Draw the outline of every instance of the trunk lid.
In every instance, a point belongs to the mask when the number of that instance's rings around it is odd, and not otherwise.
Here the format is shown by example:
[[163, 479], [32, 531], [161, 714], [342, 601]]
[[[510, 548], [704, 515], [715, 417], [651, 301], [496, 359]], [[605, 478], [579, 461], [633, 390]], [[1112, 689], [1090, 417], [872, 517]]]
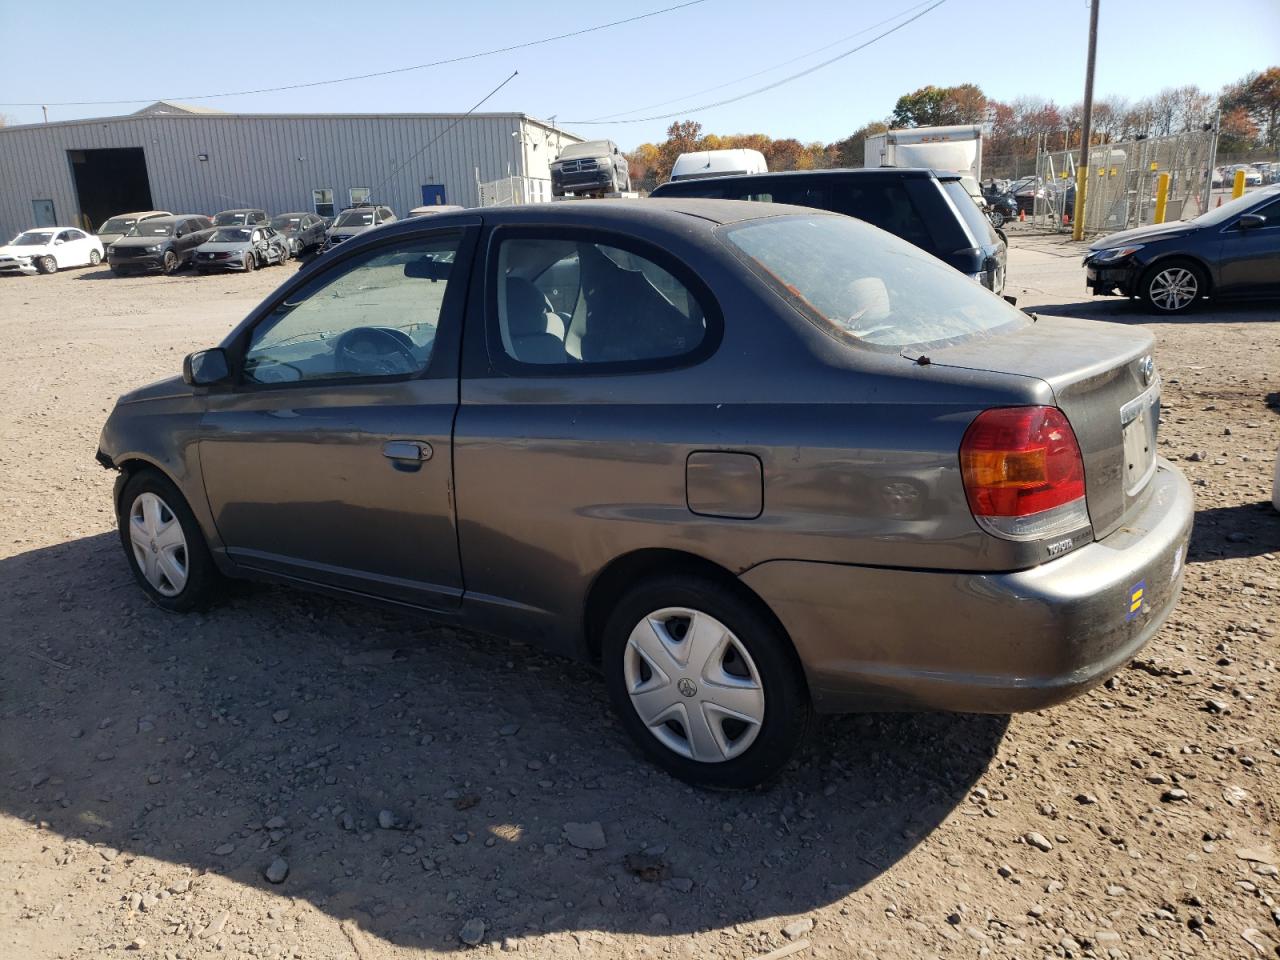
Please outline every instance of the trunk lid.
[[1153, 336], [1144, 329], [1117, 324], [1069, 318], [1043, 317], [1016, 332], [929, 351], [931, 364], [1042, 379], [1052, 390], [1058, 407], [1066, 414], [1079, 443], [1084, 461], [1087, 506], [1095, 536], [1101, 539], [1121, 525], [1130, 511], [1137, 508], [1154, 472], [1160, 384], [1153, 362]]

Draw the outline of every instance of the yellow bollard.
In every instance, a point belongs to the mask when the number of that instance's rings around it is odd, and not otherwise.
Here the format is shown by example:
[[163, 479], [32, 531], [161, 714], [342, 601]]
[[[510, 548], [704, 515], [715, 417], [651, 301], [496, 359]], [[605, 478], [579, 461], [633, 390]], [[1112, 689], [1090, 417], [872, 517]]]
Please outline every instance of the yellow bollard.
[[1157, 185], [1156, 202], [1154, 217], [1154, 224], [1161, 224], [1165, 221], [1167, 200], [1170, 182], [1170, 173], [1159, 173]]
[[1079, 241], [1083, 239], [1084, 225], [1085, 197], [1088, 180], [1088, 170], [1084, 167], [1077, 168], [1076, 191], [1073, 214], [1072, 235], [1073, 241]]
[[1241, 169], [1236, 169], [1234, 176], [1234, 181], [1232, 195], [1233, 199], [1238, 198], [1243, 195], [1245, 186], [1245, 172]]

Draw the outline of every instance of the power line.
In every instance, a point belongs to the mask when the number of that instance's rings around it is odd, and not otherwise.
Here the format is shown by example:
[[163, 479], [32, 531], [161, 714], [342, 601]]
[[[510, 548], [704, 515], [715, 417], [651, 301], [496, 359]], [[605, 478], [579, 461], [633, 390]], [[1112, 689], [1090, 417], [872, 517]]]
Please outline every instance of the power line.
[[185, 102], [295, 90], [381, 77], [458, 63], [571, 38], [639, 21], [702, 4], [708, 0], [687, 0], [678, 4], [611, 22], [543, 38], [431, 62], [357, 75], [272, 87], [211, 94], [110, 100], [19, 102], [5, 102], [0, 105], [8, 107], [72, 106], [116, 105], [152, 102], [161, 100]]
[[917, 20], [943, 4], [948, 0], [937, 0], [931, 5], [891, 28], [852, 48], [804, 70], [745, 93], [701, 106], [684, 108], [670, 113], [639, 118], [620, 120], [565, 120], [563, 124], [577, 126], [608, 124], [631, 124], [670, 119], [704, 111], [734, 103], [774, 89], [792, 81], [813, 73], [866, 48]]
[[414, 160], [446, 135], [464, 119], [476, 110], [518, 75], [518, 70], [512, 72], [506, 79], [465, 112], [457, 117], [442, 131], [434, 137], [397, 167], [382, 181], [369, 191], [371, 201], [378, 191]]
[[927, 5], [931, 0], [924, 0], [893, 15], [831, 42], [765, 68], [717, 85], [688, 93], [679, 97], [650, 104], [632, 109], [595, 118], [588, 122], [594, 123], [614, 120], [634, 113], [688, 100], [698, 96], [738, 84], [797, 62], [862, 35]]

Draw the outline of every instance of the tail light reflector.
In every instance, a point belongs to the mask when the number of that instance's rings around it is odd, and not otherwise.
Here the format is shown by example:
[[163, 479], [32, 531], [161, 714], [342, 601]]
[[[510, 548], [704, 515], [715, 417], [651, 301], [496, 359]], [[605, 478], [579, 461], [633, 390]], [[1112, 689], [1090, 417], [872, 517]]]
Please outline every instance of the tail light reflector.
[[1007, 539], [1034, 540], [1074, 531], [1089, 524], [1085, 495], [1084, 463], [1075, 434], [1062, 411], [1055, 407], [1033, 406], [990, 409], [980, 414], [967, 430], [960, 447], [962, 476], [970, 509], [978, 523], [990, 533]]

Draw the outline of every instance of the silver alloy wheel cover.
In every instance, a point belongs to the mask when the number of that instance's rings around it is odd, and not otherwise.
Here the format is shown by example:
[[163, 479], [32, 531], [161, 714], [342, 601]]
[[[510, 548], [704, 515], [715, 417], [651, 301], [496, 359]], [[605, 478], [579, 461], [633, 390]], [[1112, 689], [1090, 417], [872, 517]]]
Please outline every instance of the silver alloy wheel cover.
[[142, 492], [134, 500], [129, 510], [128, 527], [134, 558], [139, 570], [150, 585], [163, 596], [174, 597], [181, 593], [188, 579], [188, 551], [184, 533], [176, 515], [160, 497], [150, 492]]
[[[674, 607], [655, 610], [641, 620], [630, 633], [623, 657], [624, 682], [635, 713], [659, 742], [677, 754], [703, 764], [729, 761], [749, 749], [761, 730], [765, 712], [765, 697], [759, 672], [745, 646], [727, 626], [708, 614], [690, 608]], [[687, 619], [689, 626], [679, 640], [668, 629], [670, 621]], [[734, 657], [748, 675], [743, 677], [726, 671], [725, 660]], [[723, 728], [726, 720], [739, 721], [744, 728], [731, 740]], [[684, 735], [670, 727], [672, 720], [683, 729]], [[648, 668], [649, 676], [645, 678], [642, 664]]]
[[1193, 272], [1183, 267], [1169, 267], [1154, 276], [1149, 286], [1149, 297], [1158, 308], [1168, 311], [1182, 310], [1198, 296], [1198, 282]]

